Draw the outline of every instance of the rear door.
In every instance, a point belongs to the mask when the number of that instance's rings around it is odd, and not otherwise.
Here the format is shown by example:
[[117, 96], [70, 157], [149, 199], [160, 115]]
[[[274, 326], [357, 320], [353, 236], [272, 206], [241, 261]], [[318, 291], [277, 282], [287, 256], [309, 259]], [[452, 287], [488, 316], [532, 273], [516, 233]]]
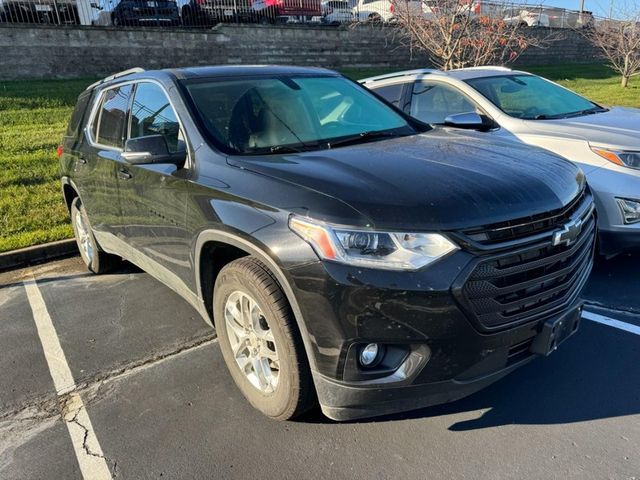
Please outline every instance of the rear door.
[[78, 158], [75, 177], [81, 199], [88, 213], [92, 228], [96, 232], [99, 242], [105, 234], [122, 235], [118, 194], [117, 167], [123, 147], [127, 123], [129, 103], [132, 85], [128, 84], [109, 88], [99, 93], [88, 124], [84, 132], [85, 142], [81, 145], [77, 154]]
[[[120, 204], [127, 242], [147, 257], [177, 274], [183, 279], [190, 278], [190, 266], [189, 259], [191, 236], [185, 231], [185, 222], [188, 179], [190, 175], [189, 160], [181, 168], [168, 164], [132, 165], [122, 161], [118, 170], [120, 198]], [[185, 138], [176, 112], [162, 86], [154, 82], [138, 82], [135, 87], [131, 109], [130, 125], [128, 138], [136, 138], [154, 135], [163, 135], [171, 153], [186, 149]]]

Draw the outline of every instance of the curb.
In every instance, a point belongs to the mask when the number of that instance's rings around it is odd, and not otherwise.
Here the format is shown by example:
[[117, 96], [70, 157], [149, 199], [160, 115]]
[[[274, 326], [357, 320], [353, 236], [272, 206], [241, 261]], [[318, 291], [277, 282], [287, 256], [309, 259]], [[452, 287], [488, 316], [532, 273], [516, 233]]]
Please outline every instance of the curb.
[[78, 254], [78, 248], [75, 239], [68, 239], [24, 248], [7, 252], [0, 253], [0, 272], [25, 267], [33, 264]]

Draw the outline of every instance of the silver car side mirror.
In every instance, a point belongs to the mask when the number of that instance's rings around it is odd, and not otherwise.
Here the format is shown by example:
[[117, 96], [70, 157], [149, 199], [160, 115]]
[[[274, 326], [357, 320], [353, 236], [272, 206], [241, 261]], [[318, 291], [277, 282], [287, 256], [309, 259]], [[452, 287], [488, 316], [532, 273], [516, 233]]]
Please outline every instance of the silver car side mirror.
[[453, 114], [447, 116], [444, 121], [444, 125], [456, 128], [467, 129], [482, 129], [487, 128], [487, 124], [478, 113], [474, 112], [469, 112], [465, 113]]

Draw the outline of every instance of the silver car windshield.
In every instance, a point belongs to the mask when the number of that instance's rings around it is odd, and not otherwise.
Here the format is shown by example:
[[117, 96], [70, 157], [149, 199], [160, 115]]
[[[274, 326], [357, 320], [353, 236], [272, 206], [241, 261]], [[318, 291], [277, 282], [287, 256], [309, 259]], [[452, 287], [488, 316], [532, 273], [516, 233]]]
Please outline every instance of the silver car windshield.
[[486, 77], [470, 79], [466, 82], [504, 112], [512, 117], [529, 120], [541, 120], [565, 118], [596, 113], [607, 110], [602, 107], [571, 91], [557, 85], [538, 76], [522, 74]]

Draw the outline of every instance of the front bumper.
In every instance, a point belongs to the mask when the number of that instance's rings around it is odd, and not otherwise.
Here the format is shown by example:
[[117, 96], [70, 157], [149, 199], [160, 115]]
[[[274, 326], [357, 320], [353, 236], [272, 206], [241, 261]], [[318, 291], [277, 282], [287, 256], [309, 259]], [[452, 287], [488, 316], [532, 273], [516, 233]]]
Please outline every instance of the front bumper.
[[[475, 258], [467, 252], [459, 251], [424, 270], [416, 272], [386, 272], [350, 268], [342, 265], [315, 263], [288, 270], [295, 295], [309, 333], [315, 386], [323, 412], [331, 419], [346, 420], [394, 413], [452, 401], [476, 392], [536, 357], [534, 342], [541, 333], [548, 317], [496, 331], [483, 331], [467, 317], [450, 290], [466, 265]], [[421, 354], [404, 376], [389, 371], [363, 378], [352, 353], [355, 346], [371, 342], [405, 348], [409, 357], [414, 351]], [[582, 302], [576, 298], [552, 318], [570, 317], [579, 320]]]
[[[458, 378], [428, 383], [409, 383], [369, 385], [361, 385], [338, 382], [332, 379], [319, 375], [314, 378], [323, 413], [329, 418], [340, 421], [391, 414], [454, 401], [472, 394], [492, 384], [518, 368], [528, 363], [537, 356], [550, 354], [559, 346], [554, 343], [547, 348], [548, 338], [544, 330], [544, 325], [538, 321], [533, 338], [523, 344], [526, 348], [518, 348], [515, 355], [511, 355], [511, 348], [507, 352], [507, 356], [496, 351], [495, 358], [487, 358], [472, 368], [476, 373], [467, 372]], [[545, 323], [562, 321], [566, 323], [566, 332], [562, 338], [563, 342], [577, 331], [582, 312], [582, 302], [577, 302], [568, 312]], [[540, 344], [544, 345], [544, 350], [540, 350]], [[423, 367], [428, 368], [428, 361]]]

